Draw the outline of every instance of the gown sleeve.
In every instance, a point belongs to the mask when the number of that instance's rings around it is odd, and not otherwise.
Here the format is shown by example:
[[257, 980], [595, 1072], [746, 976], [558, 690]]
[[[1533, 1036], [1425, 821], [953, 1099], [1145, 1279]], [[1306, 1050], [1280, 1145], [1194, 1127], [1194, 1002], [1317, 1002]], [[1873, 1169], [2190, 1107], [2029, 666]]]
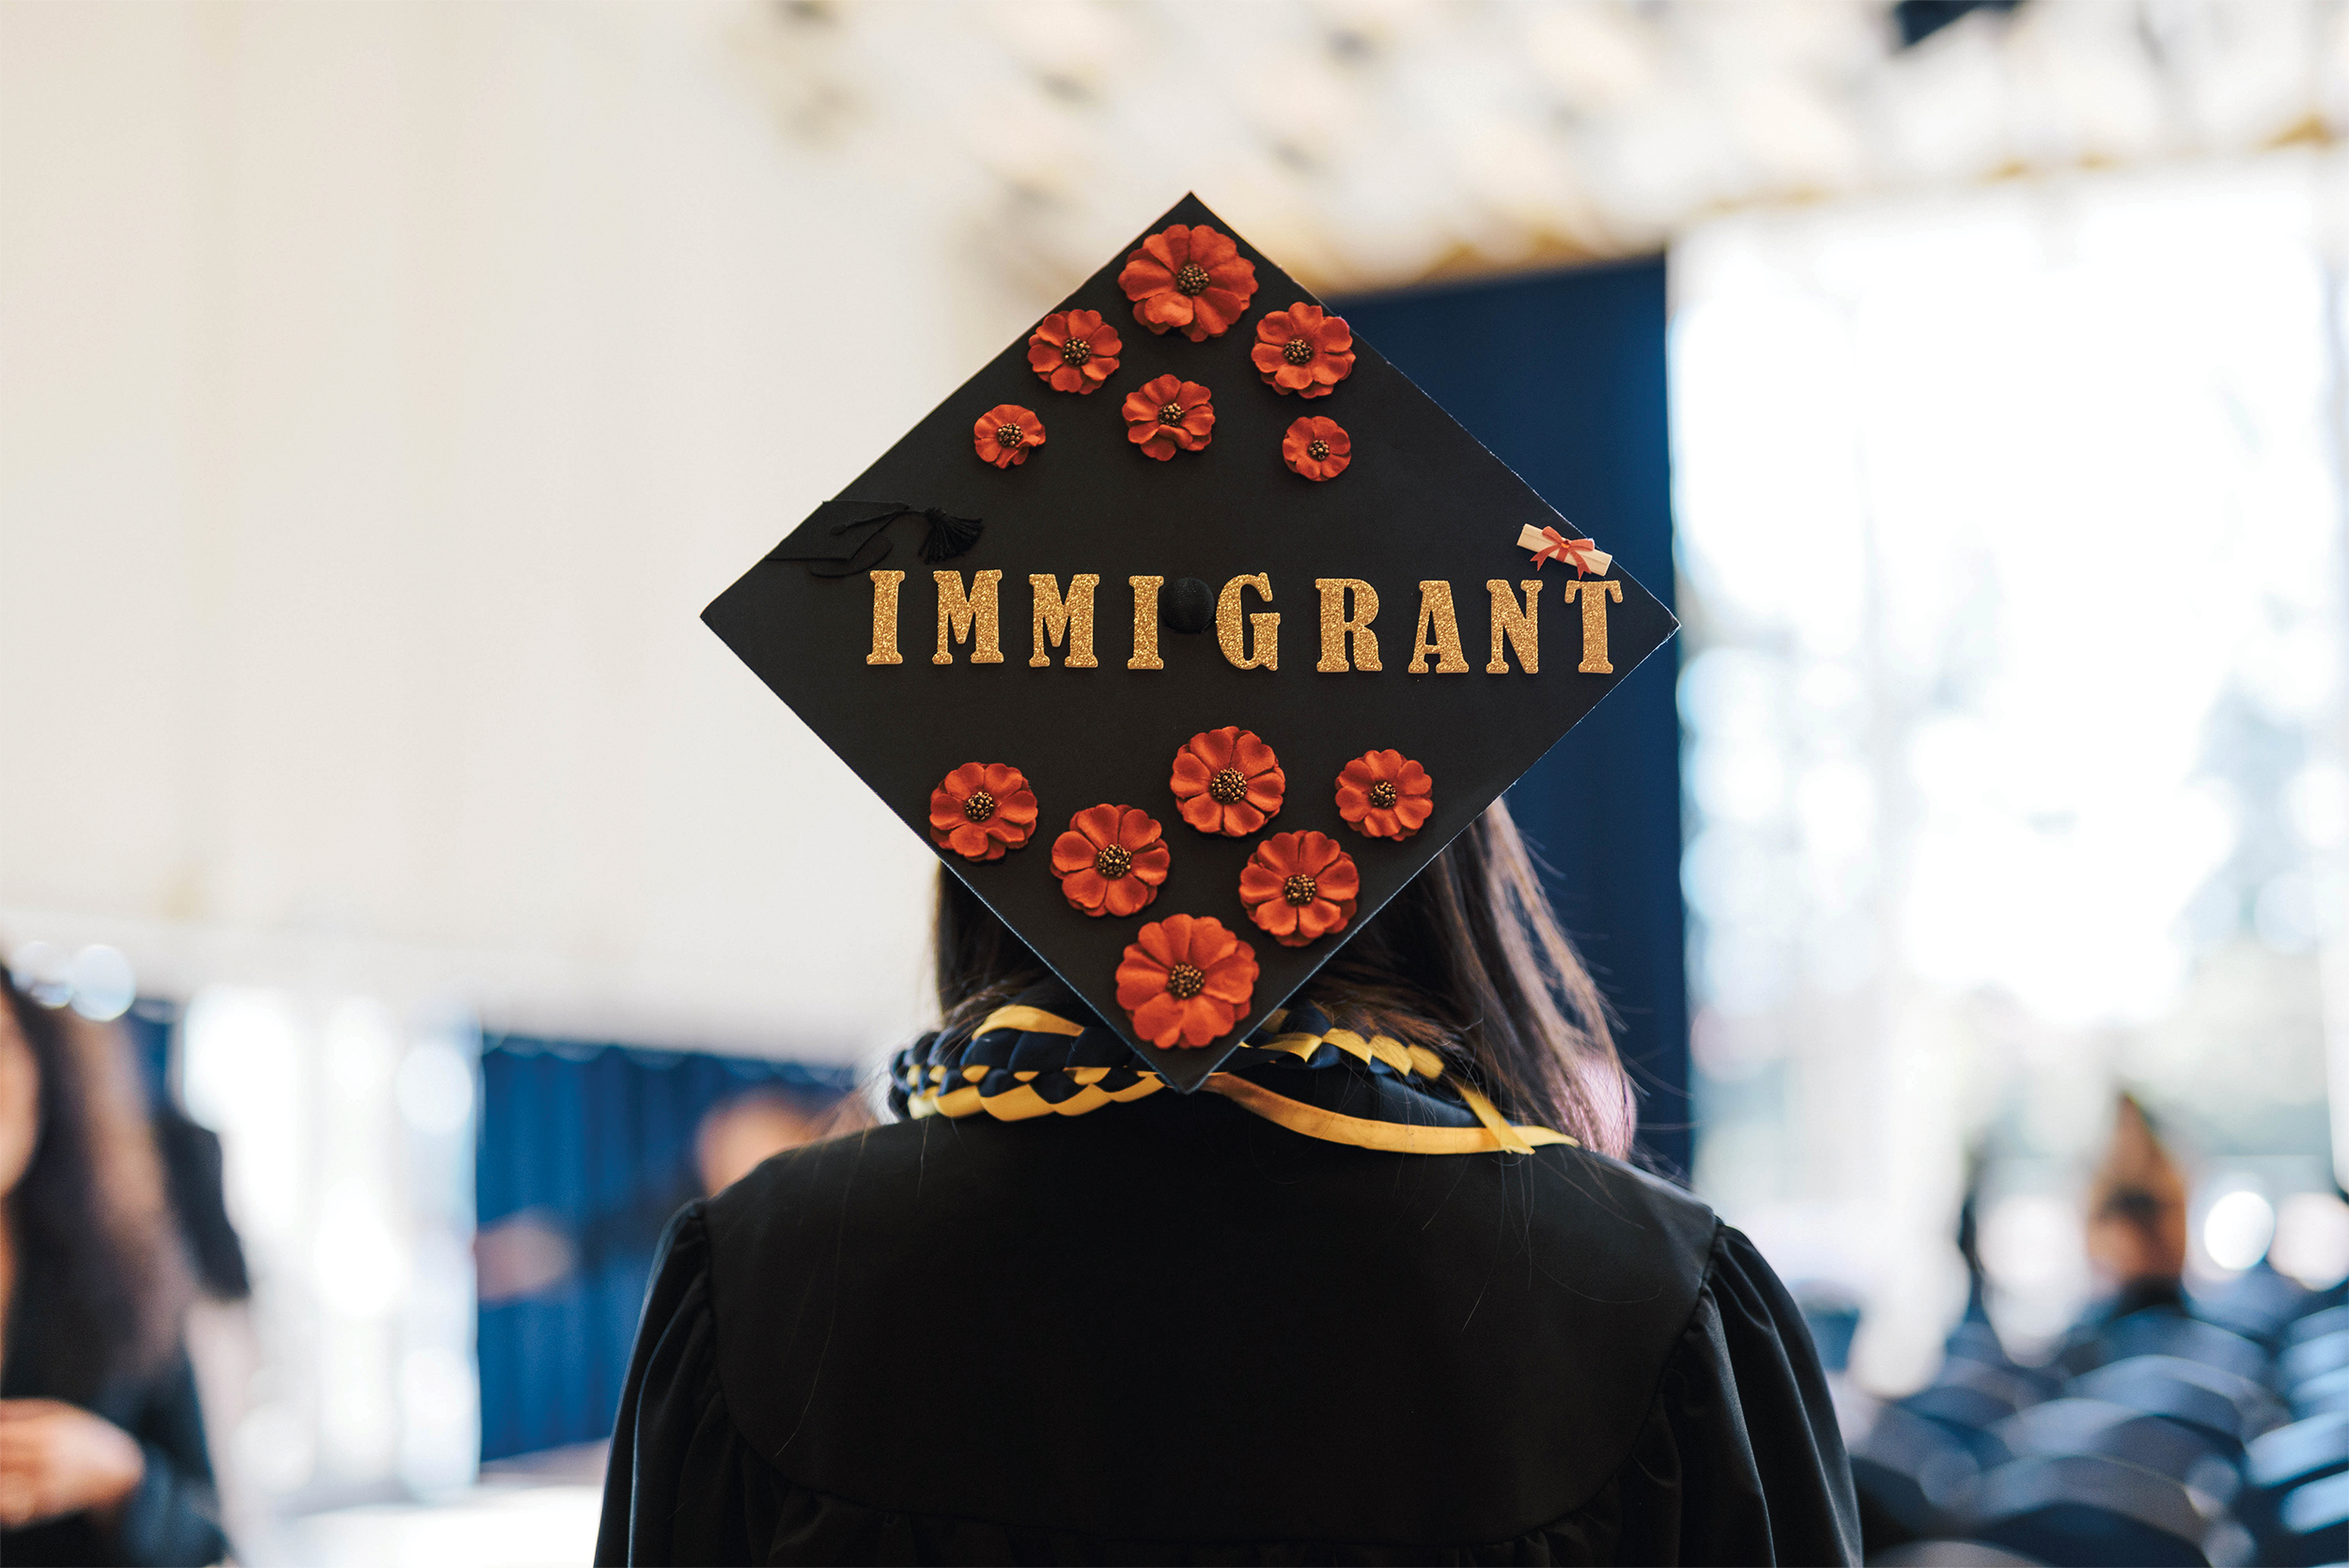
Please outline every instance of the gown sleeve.
[[142, 1481], [124, 1505], [112, 1546], [119, 1561], [136, 1565], [203, 1564], [216, 1562], [228, 1555], [228, 1545], [216, 1521], [217, 1503], [192, 1367], [183, 1355], [152, 1388], [131, 1431], [146, 1458]]
[[659, 1266], [649, 1286], [612, 1438], [595, 1561], [599, 1564], [754, 1561], [739, 1505], [728, 1509], [717, 1495], [740, 1463], [739, 1442], [725, 1407], [718, 1374], [710, 1296], [709, 1252], [702, 1203], [693, 1203], [673, 1217], [661, 1241]]
[[1717, 1233], [1705, 1287], [1663, 1374], [1656, 1400], [1623, 1478], [1623, 1560], [1693, 1563], [1857, 1563], [1860, 1548], [1855, 1491], [1826, 1379], [1805, 1323], [1783, 1285], [1743, 1234], [1723, 1225]]

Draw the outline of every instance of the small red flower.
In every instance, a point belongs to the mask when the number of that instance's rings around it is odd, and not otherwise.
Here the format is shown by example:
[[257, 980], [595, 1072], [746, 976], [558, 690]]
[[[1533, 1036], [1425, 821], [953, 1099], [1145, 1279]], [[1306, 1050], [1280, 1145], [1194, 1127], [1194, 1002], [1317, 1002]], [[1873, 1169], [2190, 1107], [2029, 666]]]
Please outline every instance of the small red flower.
[[1024, 463], [1031, 450], [1046, 443], [1045, 427], [1034, 411], [1019, 405], [1003, 404], [990, 409], [973, 424], [974, 448], [981, 458], [1001, 469]]
[[1418, 762], [1404, 758], [1397, 751], [1373, 750], [1346, 764], [1336, 782], [1336, 803], [1342, 819], [1368, 837], [1402, 840], [1414, 836], [1432, 815], [1432, 780]]
[[1281, 810], [1286, 781], [1273, 750], [1250, 732], [1227, 726], [1193, 735], [1174, 759], [1171, 785], [1185, 822], [1205, 832], [1236, 838], [1254, 832]]
[[1098, 312], [1080, 310], [1049, 314], [1030, 338], [1028, 358], [1031, 367], [1057, 392], [1091, 394], [1118, 368], [1122, 342], [1114, 328], [1106, 325]]
[[1260, 318], [1251, 357], [1265, 382], [1283, 394], [1294, 393], [1308, 399], [1328, 396], [1338, 382], [1349, 376], [1354, 365], [1350, 329], [1343, 318], [1330, 316], [1319, 306], [1299, 302], [1285, 311], [1272, 312]]
[[1257, 285], [1252, 264], [1239, 256], [1235, 241], [1206, 225], [1175, 225], [1145, 239], [1128, 256], [1117, 281], [1134, 304], [1135, 318], [1157, 334], [1179, 328], [1193, 343], [1224, 334], [1245, 311]]
[[1316, 482], [1330, 479], [1344, 472], [1350, 465], [1350, 437], [1336, 422], [1321, 416], [1305, 416], [1293, 421], [1284, 435], [1283, 452], [1285, 462], [1296, 473]]
[[1346, 926], [1355, 912], [1361, 886], [1356, 863], [1334, 840], [1319, 831], [1276, 833], [1259, 844], [1240, 875], [1239, 894], [1254, 924], [1284, 946], [1300, 947]]
[[931, 795], [929, 821], [933, 843], [972, 861], [993, 861], [1028, 844], [1039, 813], [1036, 799], [1020, 770], [1008, 765], [966, 763], [945, 776]]
[[1252, 949], [1214, 918], [1175, 915], [1142, 926], [1116, 970], [1118, 1002], [1128, 1014], [1137, 1034], [1161, 1048], [1206, 1047], [1230, 1031], [1250, 1007], [1259, 969]]
[[1128, 438], [1151, 457], [1161, 461], [1170, 459], [1177, 450], [1199, 451], [1210, 443], [1215, 418], [1209, 388], [1167, 373], [1126, 396], [1122, 410], [1128, 426]]
[[1078, 813], [1052, 846], [1052, 868], [1069, 903], [1092, 916], [1128, 917], [1151, 904], [1168, 875], [1171, 858], [1159, 823], [1140, 809], [1105, 803]]

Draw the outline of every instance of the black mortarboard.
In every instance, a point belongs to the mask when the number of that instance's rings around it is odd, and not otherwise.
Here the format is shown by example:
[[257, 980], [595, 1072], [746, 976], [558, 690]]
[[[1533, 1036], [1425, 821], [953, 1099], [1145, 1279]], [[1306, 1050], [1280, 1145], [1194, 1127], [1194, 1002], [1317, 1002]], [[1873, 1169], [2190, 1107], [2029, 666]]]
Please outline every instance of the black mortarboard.
[[[708, 608], [707, 622], [1058, 974], [1177, 1089], [1193, 1089], [1379, 908], [1674, 629], [1671, 613], [1397, 370], [1190, 196], [924, 419]], [[1494, 342], [1494, 356], [1540, 354], [1538, 342]], [[1253, 952], [1250, 969], [1207, 920]]]

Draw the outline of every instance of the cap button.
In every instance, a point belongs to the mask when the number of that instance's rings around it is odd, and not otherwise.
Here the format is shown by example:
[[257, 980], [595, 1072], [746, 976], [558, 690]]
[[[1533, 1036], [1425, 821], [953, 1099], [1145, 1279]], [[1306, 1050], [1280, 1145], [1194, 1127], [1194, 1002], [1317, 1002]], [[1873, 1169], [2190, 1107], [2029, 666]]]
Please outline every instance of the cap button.
[[1169, 584], [1160, 618], [1170, 629], [1186, 634], [1195, 634], [1206, 629], [1214, 619], [1215, 591], [1202, 580], [1185, 576]]

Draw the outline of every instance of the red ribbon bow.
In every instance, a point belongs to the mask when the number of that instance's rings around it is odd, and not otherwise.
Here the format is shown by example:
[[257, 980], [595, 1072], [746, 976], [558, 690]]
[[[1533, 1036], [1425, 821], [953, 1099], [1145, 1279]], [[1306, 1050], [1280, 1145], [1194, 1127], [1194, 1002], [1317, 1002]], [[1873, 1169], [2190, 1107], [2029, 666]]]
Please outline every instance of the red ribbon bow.
[[1556, 560], [1573, 567], [1579, 579], [1587, 567], [1603, 574], [1606, 567], [1588, 559], [1595, 551], [1595, 540], [1589, 538], [1568, 539], [1553, 528], [1544, 527], [1539, 531], [1544, 542], [1532, 551], [1532, 561], [1538, 568], [1546, 561]]

